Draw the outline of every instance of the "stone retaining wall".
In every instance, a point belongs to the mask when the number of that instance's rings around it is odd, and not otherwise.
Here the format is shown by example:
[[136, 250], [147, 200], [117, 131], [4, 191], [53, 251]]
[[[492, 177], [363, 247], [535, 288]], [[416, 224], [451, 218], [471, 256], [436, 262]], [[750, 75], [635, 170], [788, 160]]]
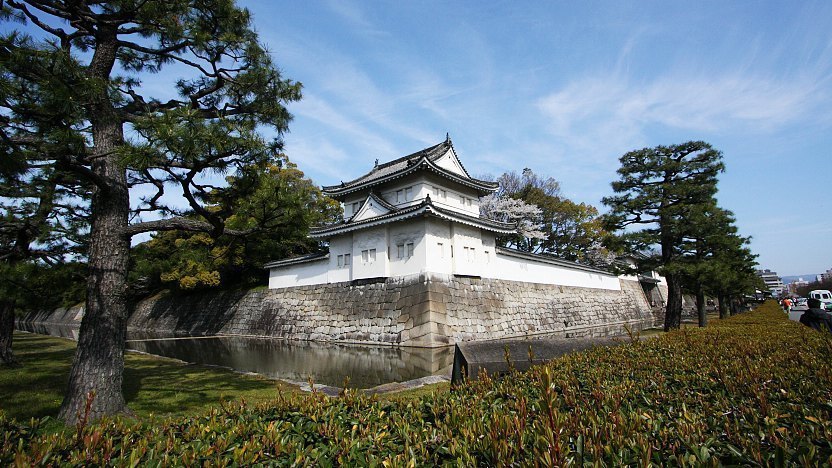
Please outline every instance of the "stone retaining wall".
[[[423, 274], [406, 277], [364, 281], [360, 284], [342, 283], [240, 292], [211, 292], [181, 296], [161, 295], [146, 299], [136, 305], [128, 321], [129, 330], [196, 335], [228, 334], [279, 337], [302, 340], [336, 341], [430, 347], [443, 346], [459, 341], [493, 339], [553, 332], [569, 332], [597, 326], [627, 325], [637, 328], [653, 326], [655, 318], [638, 282], [621, 280], [622, 291], [548, 285], [477, 278]], [[80, 323], [80, 314], [62, 310], [32, 315], [23, 320], [38, 323]]]

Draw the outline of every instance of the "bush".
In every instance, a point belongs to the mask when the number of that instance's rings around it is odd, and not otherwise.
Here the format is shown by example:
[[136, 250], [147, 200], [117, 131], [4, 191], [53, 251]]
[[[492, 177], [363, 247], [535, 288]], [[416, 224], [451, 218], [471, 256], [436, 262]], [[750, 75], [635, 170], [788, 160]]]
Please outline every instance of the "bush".
[[280, 397], [268, 404], [253, 406], [242, 404], [218, 408], [206, 415], [152, 425], [118, 418], [55, 434], [45, 434], [37, 420], [26, 424], [0, 417], [3, 434], [0, 462], [4, 465], [59, 464], [162, 465], [293, 464], [394, 466], [451, 464], [478, 465], [650, 464], [660, 465], [777, 464], [828, 465], [832, 460], [832, 342], [829, 337], [787, 319], [771, 301], [753, 312], [714, 322], [706, 329], [685, 329], [647, 340], [571, 355], [505, 378], [479, 380], [461, 388], [410, 401], [381, 401], [350, 391], [333, 400], [320, 394]]

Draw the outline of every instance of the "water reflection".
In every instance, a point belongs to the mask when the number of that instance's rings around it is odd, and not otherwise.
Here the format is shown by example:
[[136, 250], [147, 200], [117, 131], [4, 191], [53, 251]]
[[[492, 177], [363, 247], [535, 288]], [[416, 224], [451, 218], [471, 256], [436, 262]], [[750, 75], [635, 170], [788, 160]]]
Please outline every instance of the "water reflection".
[[55, 324], [36, 323], [16, 322], [16, 329], [29, 332], [43, 335], [47, 335], [70, 339], [76, 341], [78, 340], [79, 332], [79, 327], [74, 327], [65, 325]]
[[[173, 338], [172, 334], [137, 333], [128, 331], [126, 344], [129, 349], [201, 364], [222, 366], [240, 371], [257, 373], [268, 377], [305, 382], [311, 378], [316, 383], [334, 386], [343, 386], [345, 379], [349, 376], [349, 386], [353, 388], [368, 388], [391, 382], [400, 382], [438, 374], [449, 375], [453, 359], [453, 347], [435, 349], [379, 347], [325, 343], [288, 341], [279, 339], [240, 337], [223, 337]], [[52, 324], [18, 323], [18, 329], [32, 332], [78, 340], [78, 328]]]
[[[433, 349], [381, 347], [327, 343], [290, 341], [279, 339], [244, 337], [177, 337], [172, 333], [127, 332], [127, 349], [129, 349], [200, 364], [221, 366], [245, 372], [252, 372], [273, 378], [304, 382], [311, 378], [315, 383], [341, 387], [348, 376], [351, 388], [368, 388], [391, 382], [400, 382], [433, 375], [449, 375], [453, 360], [453, 347]], [[626, 334], [626, 328], [618, 326], [599, 327], [526, 337], [531, 339], [605, 337]], [[54, 324], [21, 323], [16, 324], [18, 329], [36, 333], [78, 340], [78, 327]]]
[[349, 387], [368, 388], [385, 383], [406, 381], [435, 374], [451, 365], [453, 357], [452, 348], [434, 349], [411, 349], [300, 342], [261, 338], [233, 337], [209, 337], [205, 338], [144, 341], [128, 341], [128, 348], [157, 355], [173, 357], [190, 362], [218, 365], [244, 371], [253, 372], [271, 377], [303, 382], [311, 378], [317, 383], [341, 387], [348, 376]]

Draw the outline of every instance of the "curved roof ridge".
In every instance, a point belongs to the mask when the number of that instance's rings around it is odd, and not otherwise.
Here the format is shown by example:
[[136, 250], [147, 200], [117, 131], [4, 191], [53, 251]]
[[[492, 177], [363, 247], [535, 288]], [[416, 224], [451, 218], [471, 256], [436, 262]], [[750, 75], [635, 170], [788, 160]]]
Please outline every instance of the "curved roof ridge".
[[[402, 163], [406, 161], [417, 160], [423, 157], [427, 157], [432, 160], [438, 158], [444, 154], [444, 152], [436, 152], [438, 148], [447, 146], [451, 143], [447, 140], [437, 144], [387, 162], [375, 165], [372, 170], [358, 177], [346, 182], [341, 181], [341, 184], [329, 186], [323, 186], [323, 190], [332, 189], [336, 190], [356, 184], [363, 180], [372, 180], [371, 176], [383, 170]], [[409, 163], [405, 168], [410, 166]]]
[[[423, 167], [429, 167], [433, 170], [457, 182], [475, 189], [482, 194], [493, 192], [498, 187], [498, 183], [479, 179], [471, 177], [457, 155], [449, 136], [442, 142], [424, 149], [382, 164], [378, 164], [369, 172], [348, 182], [343, 182], [339, 185], [321, 187], [326, 194], [335, 198], [407, 175]], [[450, 151], [454, 159], [460, 166], [462, 174], [437, 165], [437, 161]]]

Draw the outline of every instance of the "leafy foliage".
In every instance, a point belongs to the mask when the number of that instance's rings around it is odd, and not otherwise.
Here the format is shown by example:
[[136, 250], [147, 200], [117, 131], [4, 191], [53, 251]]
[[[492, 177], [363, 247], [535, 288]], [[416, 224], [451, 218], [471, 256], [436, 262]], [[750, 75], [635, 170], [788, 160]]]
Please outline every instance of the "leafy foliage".
[[334, 221], [340, 208], [337, 202], [324, 196], [313, 182], [284, 156], [281, 160], [262, 169], [250, 165], [241, 176], [229, 177], [227, 186], [212, 193], [209, 199], [213, 210], [230, 212], [227, 223], [231, 229], [244, 230], [256, 226], [260, 227], [256, 233], [245, 237], [229, 236], [213, 237], [206, 233], [165, 232], [157, 234], [150, 240], [133, 248], [132, 257], [131, 280], [145, 289], [153, 289], [163, 286], [171, 286], [186, 290], [265, 282], [266, 276], [263, 266], [266, 262], [315, 251], [321, 247], [307, 237], [309, 227]]
[[21, 314], [37, 310], [47, 310], [75, 305], [83, 301], [85, 294], [86, 265], [78, 262], [71, 262], [49, 265], [37, 262], [26, 261], [13, 264], [0, 264], [0, 276], [3, 280], [0, 284], [0, 296], [12, 302], [17, 312]]
[[786, 319], [775, 303], [769, 303], [752, 312], [716, 322], [705, 329], [683, 329], [659, 337], [567, 356], [506, 379], [484, 378], [449, 392], [436, 393], [415, 401], [381, 401], [349, 391], [334, 399], [319, 394], [279, 396], [269, 404], [224, 406], [202, 416], [151, 424], [115, 419], [53, 434], [39, 428], [44, 422], [23, 423], [0, 417], [4, 438], [0, 446], [0, 462], [8, 465], [54, 464], [137, 465], [175, 464], [373, 465], [395, 466], [452, 464], [468, 466], [484, 466], [593, 464], [602, 466], [777, 465], [819, 466], [832, 462], [832, 388], [832, 365], [828, 359], [832, 344], [829, 337]]
[[498, 245], [528, 252], [555, 256], [563, 259], [603, 266], [608, 263], [601, 241], [606, 234], [595, 207], [584, 203], [576, 203], [560, 195], [560, 185], [554, 178], [541, 176], [527, 167], [522, 173], [508, 172], [497, 178], [501, 188], [495, 193], [481, 199], [481, 215], [487, 218], [518, 224], [518, 234], [498, 237]]
[[[17, 153], [25, 155], [10, 166], [20, 174], [34, 168], [70, 174], [80, 185], [89, 188], [90, 224], [88, 295], [79, 344], [60, 417], [73, 421], [83, 408], [88, 390], [97, 392], [92, 418], [127, 410], [121, 393], [130, 237], [138, 234], [174, 230], [244, 236], [264, 228], [259, 225], [240, 230], [231, 229], [234, 205], [212, 205], [218, 175], [244, 176], [248, 166], [263, 168], [276, 160], [291, 117], [285, 105], [300, 98], [301, 85], [283, 77], [251, 26], [250, 13], [230, 0], [142, 0], [47, 2], [28, 0], [0, 1], [0, 20], [20, 22], [37, 37], [14, 31], [0, 34], [0, 63], [5, 86], [0, 92], [3, 123], [15, 125], [11, 135]], [[142, 84], [143, 73], [170, 79], [168, 87]], [[42, 151], [43, 136], [49, 137], [61, 151]], [[48, 103], [49, 114], [27, 107], [28, 103]], [[149, 212], [152, 220], [141, 219]]]
[[[615, 194], [601, 201], [611, 208], [604, 221], [605, 227], [611, 231], [624, 230], [619, 237], [630, 252], [642, 252], [659, 251], [647, 269], [657, 269], [667, 278], [668, 294], [665, 318], [665, 330], [679, 328], [681, 321], [681, 294], [684, 248], [685, 240], [696, 228], [691, 215], [693, 210], [711, 202], [717, 190], [717, 175], [724, 170], [722, 154], [705, 142], [692, 141], [676, 145], [654, 147], [628, 152], [620, 158], [621, 167], [617, 171], [620, 177], [611, 184]], [[625, 230], [636, 226], [638, 230]]]

